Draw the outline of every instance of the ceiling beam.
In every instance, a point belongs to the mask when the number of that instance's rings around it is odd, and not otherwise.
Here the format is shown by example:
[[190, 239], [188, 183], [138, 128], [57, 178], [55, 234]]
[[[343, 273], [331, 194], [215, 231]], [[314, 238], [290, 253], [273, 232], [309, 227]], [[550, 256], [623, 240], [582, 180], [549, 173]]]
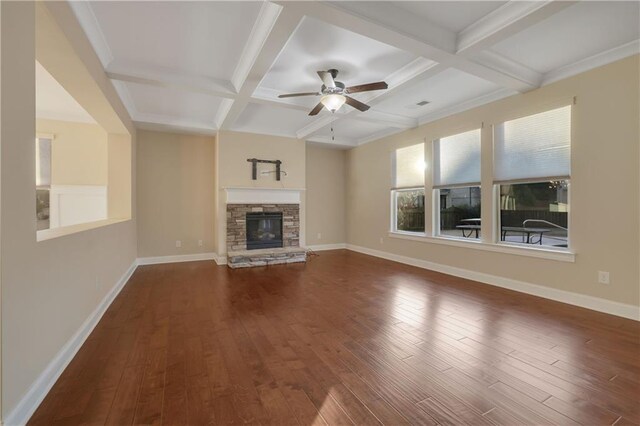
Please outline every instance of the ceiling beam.
[[119, 64], [112, 62], [104, 71], [111, 80], [149, 85], [164, 88], [168, 88], [231, 99], [235, 98], [236, 94], [235, 90], [230, 81], [197, 76], [192, 76], [177, 73], [165, 70], [153, 69], [144, 69], [138, 68], [134, 69], [123, 64]]
[[245, 46], [231, 78], [231, 82], [238, 92], [246, 80], [268, 37], [278, 19], [282, 8], [272, 3], [264, 0], [247, 42]]
[[472, 57], [473, 61], [484, 66], [495, 70], [499, 70], [504, 74], [509, 75], [516, 79], [520, 80], [524, 84], [529, 85], [532, 87], [539, 87], [542, 82], [543, 76], [542, 74], [506, 57], [491, 50], [484, 50], [478, 52]]
[[[271, 26], [270, 31], [266, 35], [263, 31], [259, 34], [252, 32], [252, 35], [266, 37], [260, 45], [261, 46], [249, 69], [246, 73], [246, 77], [238, 89], [238, 95], [222, 120], [220, 126], [221, 129], [229, 129], [236, 121], [249, 102], [253, 93], [256, 89], [266, 73], [268, 72], [276, 58], [300, 23], [303, 17], [298, 11], [285, 8], [269, 3], [270, 7], [278, 8], [277, 16], [275, 16], [275, 24]], [[250, 44], [258, 44], [251, 41]]]
[[[405, 27], [404, 22], [393, 21], [393, 16], [385, 16], [375, 10], [380, 7], [380, 3], [367, 3], [367, 7], [360, 7], [357, 12], [347, 9], [340, 3], [330, 3], [313, 1], [291, 2], [283, 1], [279, 2], [285, 9], [294, 9], [305, 15], [313, 17], [392, 46], [420, 57], [430, 59], [450, 67], [454, 67], [460, 70], [492, 82], [498, 85], [521, 92], [525, 92], [536, 87], [526, 83], [521, 79], [474, 62], [468, 58], [456, 54], [454, 45], [449, 49], [444, 48], [432, 39], [424, 40], [414, 31], [409, 32]], [[353, 8], [353, 3], [349, 3], [349, 7]]]
[[555, 0], [533, 1], [520, 1], [512, 0], [483, 17], [460, 32], [457, 39], [456, 54], [461, 55], [469, 55], [488, 48], [505, 39], [531, 26], [578, 2], [575, 1], [559, 1]]

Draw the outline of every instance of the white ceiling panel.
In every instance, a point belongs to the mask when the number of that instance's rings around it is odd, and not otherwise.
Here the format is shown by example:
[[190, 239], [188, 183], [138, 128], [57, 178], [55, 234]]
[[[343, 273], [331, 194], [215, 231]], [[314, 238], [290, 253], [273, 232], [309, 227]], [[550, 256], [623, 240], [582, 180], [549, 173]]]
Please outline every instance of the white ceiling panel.
[[322, 83], [316, 72], [333, 68], [338, 69], [340, 73], [337, 80], [344, 82], [347, 86], [367, 83], [382, 80], [413, 60], [414, 56], [401, 50], [327, 23], [307, 17], [303, 20], [286, 45], [271, 68], [262, 80], [260, 87], [275, 90], [280, 93], [301, 92], [320, 90]]
[[250, 103], [244, 110], [232, 128], [232, 130], [254, 133], [259, 133], [291, 137], [296, 137], [297, 130], [312, 122], [313, 118], [308, 116], [308, 112], [287, 108], [282, 108], [271, 105], [265, 105]]
[[40, 118], [65, 121], [92, 123], [96, 122], [88, 113], [39, 62], [35, 61], [36, 73], [36, 117]]
[[182, 2], [178, 1], [160, 2], [106, 2], [89, 2], [112, 58], [120, 64], [129, 64], [136, 66], [154, 67], [187, 73], [193, 75], [229, 80], [239, 59], [260, 9], [261, 2]]
[[358, 141], [357, 140], [371, 136], [371, 135], [388, 129], [388, 125], [376, 123], [372, 121], [368, 121], [349, 118], [344, 118], [333, 123], [333, 132], [331, 132], [332, 125], [328, 125], [315, 132], [311, 138], [316, 137], [330, 139], [333, 134], [337, 140], [349, 139]]
[[200, 123], [204, 125], [213, 126], [214, 118], [223, 99], [207, 95], [181, 90], [134, 83], [118, 83], [125, 86], [135, 109], [133, 119], [138, 120], [137, 114], [148, 114], [167, 117], [175, 121], [180, 121]]
[[[374, 110], [415, 118], [419, 118], [439, 109], [446, 108], [498, 90], [499, 86], [487, 81], [463, 72], [450, 68], [427, 79], [418, 82], [400, 90], [374, 106]], [[429, 101], [427, 105], [421, 106], [415, 105], [422, 101]]]
[[401, 1], [392, 3], [396, 6], [403, 9], [425, 20], [457, 33], [464, 29], [478, 20], [506, 3], [506, 1]]
[[640, 3], [635, 1], [624, 2], [610, 1], [583, 1], [565, 9], [543, 21], [495, 45], [492, 50], [539, 72], [544, 73], [589, 57], [640, 38]]

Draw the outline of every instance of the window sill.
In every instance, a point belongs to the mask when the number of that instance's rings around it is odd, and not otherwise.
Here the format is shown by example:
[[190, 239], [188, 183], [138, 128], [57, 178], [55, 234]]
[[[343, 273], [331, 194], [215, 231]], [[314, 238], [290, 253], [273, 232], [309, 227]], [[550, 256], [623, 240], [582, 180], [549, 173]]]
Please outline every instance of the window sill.
[[495, 244], [487, 243], [477, 240], [472, 240], [468, 241], [455, 238], [427, 236], [427, 234], [417, 233], [389, 232], [388, 237], [421, 242], [430, 244], [432, 243], [493, 252], [552, 260], [572, 263], [575, 262], [575, 253], [567, 250], [560, 250], [554, 249], [503, 244]]
[[108, 219], [92, 222], [83, 223], [69, 226], [49, 229], [40, 230], [36, 232], [36, 240], [39, 242], [53, 239], [77, 233], [89, 230], [124, 222], [131, 220], [130, 218], [111, 218], [113, 219]]

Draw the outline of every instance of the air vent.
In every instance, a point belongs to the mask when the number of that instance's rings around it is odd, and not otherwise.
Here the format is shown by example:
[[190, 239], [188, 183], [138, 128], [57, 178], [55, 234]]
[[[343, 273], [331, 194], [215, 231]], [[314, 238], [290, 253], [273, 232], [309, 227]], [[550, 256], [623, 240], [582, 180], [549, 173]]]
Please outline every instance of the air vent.
[[421, 101], [415, 104], [418, 106], [423, 106], [429, 104], [429, 101], [424, 100], [422, 101]]

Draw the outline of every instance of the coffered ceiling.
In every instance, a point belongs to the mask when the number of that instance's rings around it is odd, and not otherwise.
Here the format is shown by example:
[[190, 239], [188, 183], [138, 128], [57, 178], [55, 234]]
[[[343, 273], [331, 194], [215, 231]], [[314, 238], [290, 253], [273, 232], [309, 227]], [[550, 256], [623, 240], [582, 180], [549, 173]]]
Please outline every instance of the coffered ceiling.
[[[640, 52], [639, 2], [574, 1], [348, 2], [130, 2], [70, 2], [74, 11], [135, 123], [142, 128], [171, 129], [211, 134], [223, 129], [294, 137], [327, 144], [353, 146], [501, 98], [532, 89]], [[321, 82], [315, 71], [333, 68], [340, 70], [338, 79], [349, 86], [385, 79], [390, 89], [352, 95], [372, 108], [364, 113], [345, 106], [334, 114], [324, 110], [314, 118], [307, 115], [318, 101], [318, 97], [278, 99], [280, 93], [319, 91]]]

